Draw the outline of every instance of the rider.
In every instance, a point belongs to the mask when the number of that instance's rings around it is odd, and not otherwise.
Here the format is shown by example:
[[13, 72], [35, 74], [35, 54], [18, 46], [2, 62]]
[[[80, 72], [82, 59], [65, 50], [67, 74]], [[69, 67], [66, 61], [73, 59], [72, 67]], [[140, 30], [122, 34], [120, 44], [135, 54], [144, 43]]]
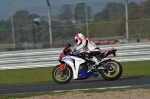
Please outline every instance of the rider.
[[101, 53], [101, 50], [94, 44], [96, 43], [94, 43], [89, 39], [91, 38], [85, 38], [83, 34], [81, 33], [79, 33], [75, 35], [75, 41], [77, 45], [77, 46], [74, 50], [74, 51], [78, 50], [77, 51], [81, 50], [81, 49], [86, 51], [88, 54], [88, 56], [90, 59], [91, 60], [95, 63], [90, 70], [87, 71], [90, 72], [91, 72], [92, 69], [95, 69], [96, 66], [99, 65], [100, 62], [95, 56]]

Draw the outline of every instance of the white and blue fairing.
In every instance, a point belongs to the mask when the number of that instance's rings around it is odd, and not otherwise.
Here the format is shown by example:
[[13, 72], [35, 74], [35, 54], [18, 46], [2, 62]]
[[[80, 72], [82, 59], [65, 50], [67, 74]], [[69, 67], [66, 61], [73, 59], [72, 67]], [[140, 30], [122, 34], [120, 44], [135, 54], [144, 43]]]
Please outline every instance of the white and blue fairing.
[[[86, 61], [84, 59], [74, 56], [66, 56], [62, 58], [61, 61], [64, 61], [66, 63], [72, 68], [73, 74], [74, 79], [78, 79], [78, 72], [80, 64], [84, 63]], [[73, 62], [73, 60], [74, 60], [74, 61]]]

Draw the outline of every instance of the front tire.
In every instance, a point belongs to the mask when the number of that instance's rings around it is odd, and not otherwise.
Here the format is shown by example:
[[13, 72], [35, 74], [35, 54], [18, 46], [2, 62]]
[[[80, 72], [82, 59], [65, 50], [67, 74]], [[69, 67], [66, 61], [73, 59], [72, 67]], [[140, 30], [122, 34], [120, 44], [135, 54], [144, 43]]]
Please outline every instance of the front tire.
[[68, 67], [62, 70], [60, 66], [57, 66], [53, 69], [52, 73], [52, 77], [55, 82], [60, 84], [64, 84], [69, 82], [72, 78], [73, 75], [72, 70], [70, 67]]
[[109, 72], [108, 70], [105, 70], [101, 72], [101, 75], [104, 79], [109, 81], [116, 80], [122, 75], [122, 67], [120, 63], [116, 61], [112, 60], [109, 61], [108, 62], [107, 60], [106, 65], [111, 65], [109, 66], [113, 67], [114, 71], [113, 69], [113, 72]]

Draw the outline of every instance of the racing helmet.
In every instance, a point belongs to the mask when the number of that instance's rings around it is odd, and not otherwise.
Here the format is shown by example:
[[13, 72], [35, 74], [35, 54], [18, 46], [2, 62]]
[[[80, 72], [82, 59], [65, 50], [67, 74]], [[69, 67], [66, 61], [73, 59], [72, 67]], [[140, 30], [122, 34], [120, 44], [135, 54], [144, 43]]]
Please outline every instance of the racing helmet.
[[77, 45], [80, 45], [81, 44], [83, 39], [85, 39], [84, 35], [81, 33], [79, 33], [75, 35], [75, 41]]

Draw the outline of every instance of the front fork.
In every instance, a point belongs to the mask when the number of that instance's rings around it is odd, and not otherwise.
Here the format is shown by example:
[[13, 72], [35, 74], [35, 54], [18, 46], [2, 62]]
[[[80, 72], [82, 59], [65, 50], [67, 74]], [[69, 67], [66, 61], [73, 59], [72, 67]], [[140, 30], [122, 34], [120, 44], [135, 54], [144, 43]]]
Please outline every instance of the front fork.
[[60, 63], [62, 64], [56, 65], [60, 67], [60, 71], [63, 72], [63, 70], [65, 70], [68, 66], [68, 64], [64, 63]]

